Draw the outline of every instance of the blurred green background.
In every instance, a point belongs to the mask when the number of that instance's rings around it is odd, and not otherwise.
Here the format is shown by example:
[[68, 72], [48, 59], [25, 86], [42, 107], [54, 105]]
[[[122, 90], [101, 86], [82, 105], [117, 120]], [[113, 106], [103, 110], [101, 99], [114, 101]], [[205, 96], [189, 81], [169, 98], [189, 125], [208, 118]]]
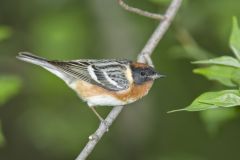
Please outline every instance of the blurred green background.
[[[19, 51], [28, 51], [52, 59], [107, 58], [125, 58], [135, 60], [137, 56], [159, 22], [124, 11], [114, 0], [0, 0], [0, 160], [70, 160], [75, 158], [88, 140], [88, 136], [93, 133], [98, 126], [99, 121], [92, 112], [63, 81], [39, 67], [18, 61], [15, 57]], [[240, 160], [239, 150], [240, 146], [240, 121], [239, 108], [200, 112], [181, 112], [167, 115], [167, 111], [187, 106], [196, 97], [205, 91], [222, 89], [224, 87], [191, 72], [195, 66], [189, 62], [214, 56], [228, 55], [232, 54], [228, 46], [228, 42], [232, 23], [232, 16], [240, 17], [240, 0], [185, 0], [173, 24], [158, 46], [153, 55], [154, 64], [159, 72], [168, 76], [167, 78], [158, 80], [147, 97], [136, 103], [126, 106], [109, 131], [103, 138], [88, 159], [141, 160]], [[154, 12], [163, 13], [169, 1], [165, 0], [127, 0], [128, 4]], [[112, 109], [108, 107], [102, 107], [97, 109], [102, 115], [106, 115]]]

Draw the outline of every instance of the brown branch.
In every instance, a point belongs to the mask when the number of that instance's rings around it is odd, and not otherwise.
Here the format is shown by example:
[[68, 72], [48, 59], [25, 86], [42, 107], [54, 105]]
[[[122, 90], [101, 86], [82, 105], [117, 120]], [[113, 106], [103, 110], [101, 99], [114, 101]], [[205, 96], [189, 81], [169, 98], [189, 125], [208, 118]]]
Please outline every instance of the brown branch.
[[151, 12], [146, 11], [136, 8], [132, 7], [128, 5], [122, 0], [118, 0], [119, 5], [126, 10], [130, 12], [135, 13], [139, 15], [154, 19], [159, 20], [163, 20], [164, 18], [165, 17], [159, 14], [153, 13], [149, 13]]
[[[170, 24], [179, 8], [181, 4], [182, 0], [172, 0], [172, 1], [165, 14], [164, 15], [165, 19], [161, 22], [159, 24], [150, 38], [139, 55], [138, 56], [138, 61], [143, 63], [147, 62], [149, 65], [153, 65], [150, 57], [159, 42], [163, 36], [166, 32], [170, 25]], [[122, 110], [124, 106], [115, 106], [110, 112], [106, 118], [105, 123], [101, 123], [96, 131], [93, 135], [89, 136], [89, 141], [81, 152], [76, 159], [77, 160], [85, 160], [92, 151], [98, 142], [102, 137], [117, 117]]]

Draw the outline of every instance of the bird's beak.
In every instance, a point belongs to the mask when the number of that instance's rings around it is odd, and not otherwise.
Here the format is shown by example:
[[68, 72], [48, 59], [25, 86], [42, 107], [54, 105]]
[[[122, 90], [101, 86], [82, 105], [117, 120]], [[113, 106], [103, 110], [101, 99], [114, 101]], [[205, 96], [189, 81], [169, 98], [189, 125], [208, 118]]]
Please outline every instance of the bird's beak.
[[158, 73], [155, 74], [150, 77], [154, 80], [159, 78], [163, 78], [167, 76], [163, 75], [162, 75]]

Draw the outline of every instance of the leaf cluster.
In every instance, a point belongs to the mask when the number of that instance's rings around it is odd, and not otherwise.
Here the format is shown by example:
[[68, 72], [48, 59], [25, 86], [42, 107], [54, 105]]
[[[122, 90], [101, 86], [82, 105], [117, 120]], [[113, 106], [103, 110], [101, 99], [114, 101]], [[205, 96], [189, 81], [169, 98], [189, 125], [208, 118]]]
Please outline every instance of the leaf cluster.
[[193, 70], [194, 73], [199, 74], [205, 77], [210, 80], [214, 80], [231, 89], [212, 92], [208, 92], [204, 93], [195, 99], [190, 105], [185, 108], [171, 111], [169, 112], [182, 111], [200, 111], [210, 109], [222, 108], [227, 107], [235, 107], [240, 105], [240, 89], [239, 91], [240, 83], [240, 31], [236, 17], [233, 17], [233, 24], [232, 31], [229, 42], [230, 47], [236, 57], [230, 56], [223, 56], [210, 59], [197, 61], [193, 62], [193, 64], [206, 65], [205, 67], [198, 68]]

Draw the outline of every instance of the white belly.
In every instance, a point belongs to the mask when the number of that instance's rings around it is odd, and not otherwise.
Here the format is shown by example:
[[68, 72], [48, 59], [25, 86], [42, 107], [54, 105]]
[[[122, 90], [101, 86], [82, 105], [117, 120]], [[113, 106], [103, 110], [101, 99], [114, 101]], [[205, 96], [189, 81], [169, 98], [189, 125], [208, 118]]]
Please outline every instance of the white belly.
[[104, 96], [95, 96], [85, 99], [86, 102], [87, 100], [87, 102], [89, 106], [89, 107], [96, 106], [115, 106], [124, 105], [127, 103], [122, 101], [121, 101], [113, 97], [106, 95]]

